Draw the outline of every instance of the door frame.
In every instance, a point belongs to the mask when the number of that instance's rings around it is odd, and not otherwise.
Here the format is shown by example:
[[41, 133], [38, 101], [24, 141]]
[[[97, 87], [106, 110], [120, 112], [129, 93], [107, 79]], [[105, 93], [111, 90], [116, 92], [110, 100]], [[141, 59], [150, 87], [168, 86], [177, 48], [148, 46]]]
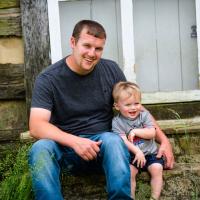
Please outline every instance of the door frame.
[[[120, 0], [121, 23], [122, 39], [123, 68], [124, 73], [128, 81], [136, 82], [135, 63], [134, 38], [134, 34], [133, 11], [133, 0]], [[182, 102], [191, 101], [200, 101], [200, 41], [200, 0], [195, 0], [196, 12], [197, 37], [198, 64], [199, 90], [181, 91], [165, 92], [143, 93], [143, 103], [153, 104], [156, 103]], [[47, 0], [48, 2], [49, 31], [50, 35], [51, 57], [53, 63], [61, 59], [62, 57], [61, 39], [61, 35], [59, 15], [59, 1], [71, 1], [69, 0]]]

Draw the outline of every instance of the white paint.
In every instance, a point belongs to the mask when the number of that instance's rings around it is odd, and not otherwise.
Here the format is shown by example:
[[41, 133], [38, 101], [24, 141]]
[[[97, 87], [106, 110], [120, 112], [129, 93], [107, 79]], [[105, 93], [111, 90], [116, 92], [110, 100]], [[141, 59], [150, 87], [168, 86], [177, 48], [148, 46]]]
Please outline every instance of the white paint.
[[132, 0], [120, 0], [121, 10], [121, 18], [122, 38], [122, 45], [123, 61], [124, 73], [128, 81], [136, 82], [136, 75], [134, 71], [135, 58], [134, 47], [134, 42], [133, 23], [133, 7]]
[[196, 0], [196, 19], [197, 33], [197, 40], [198, 54], [198, 62], [199, 76], [199, 88], [200, 86], [200, 0]]
[[[134, 26], [133, 21], [133, 5], [132, 0], [120, 0], [121, 10], [121, 17], [122, 39], [122, 48], [123, 56], [124, 72], [127, 78], [127, 80], [135, 82], [136, 80], [136, 75], [134, 71], [135, 58], [134, 45], [134, 34], [133, 30]], [[66, 0], [48, 0], [48, 9], [50, 38], [52, 63], [53, 63], [62, 58], [61, 37], [60, 25], [59, 12], [59, 1], [68, 1]], [[193, 90], [191, 91], [184, 91], [164, 92], [148, 93], [144, 93], [142, 102], [146, 104], [164, 103], [177, 102], [200, 101], [200, 90]], [[196, 10], [197, 32], [197, 38], [198, 50], [200, 49], [200, 0], [196, 0]], [[199, 75], [200, 80], [200, 51], [198, 51], [198, 59]]]
[[58, 0], [48, 0], [48, 9], [49, 27], [50, 40], [51, 54], [51, 62], [54, 63], [62, 58], [62, 54], [61, 39], [60, 23], [59, 14], [59, 9]]
[[200, 90], [192, 90], [188, 91], [182, 91], [164, 92], [147, 93], [143, 93], [142, 96], [142, 103], [145, 104], [149, 104], [166, 103], [184, 102], [199, 101], [200, 101]]

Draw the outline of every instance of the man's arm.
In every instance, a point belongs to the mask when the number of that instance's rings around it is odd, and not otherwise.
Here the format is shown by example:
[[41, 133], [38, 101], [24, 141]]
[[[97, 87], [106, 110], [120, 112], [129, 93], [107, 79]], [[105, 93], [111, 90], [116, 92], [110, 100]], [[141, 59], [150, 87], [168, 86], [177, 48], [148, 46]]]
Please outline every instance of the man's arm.
[[85, 160], [92, 160], [96, 158], [97, 154], [100, 150], [99, 145], [100, 147], [101, 141], [96, 142], [86, 138], [82, 138], [63, 131], [58, 128], [49, 122], [51, 116], [51, 112], [48, 110], [41, 108], [32, 108], [30, 114], [30, 118], [29, 122], [30, 132], [31, 136], [32, 136], [38, 139], [50, 139], [64, 146], [70, 147], [71, 148], [81, 157]]
[[[155, 128], [156, 128], [156, 134], [155, 138], [156, 140], [160, 145], [158, 151], [157, 157], [159, 158], [163, 156], [165, 160], [165, 169], [172, 169], [174, 165], [174, 157], [172, 149], [172, 147], [169, 140], [161, 129], [156, 121], [152, 115], [150, 114], [152, 120]], [[143, 105], [142, 108], [142, 109], [147, 110]]]
[[165, 163], [165, 168], [168, 169], [172, 169], [174, 165], [174, 157], [172, 149], [172, 147], [169, 140], [161, 129], [156, 121], [153, 117], [152, 115], [152, 119], [154, 123], [156, 130], [156, 136], [155, 138], [156, 140], [160, 145], [157, 156], [159, 159], [162, 155], [163, 156], [166, 162]]

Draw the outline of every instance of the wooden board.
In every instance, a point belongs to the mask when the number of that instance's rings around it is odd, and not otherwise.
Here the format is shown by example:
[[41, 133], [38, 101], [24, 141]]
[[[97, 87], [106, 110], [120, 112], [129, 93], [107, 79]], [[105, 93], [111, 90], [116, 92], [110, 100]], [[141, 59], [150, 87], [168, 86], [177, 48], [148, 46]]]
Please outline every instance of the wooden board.
[[25, 97], [24, 78], [24, 65], [22, 64], [0, 64], [0, 78], [1, 76], [0, 83], [0, 99], [24, 99]]
[[10, 9], [0, 9], [0, 36], [21, 36], [22, 31], [21, 26], [21, 20], [20, 9], [18, 8], [12, 8]]
[[0, 3], [0, 8], [8, 8], [19, 7], [20, 3], [20, 0], [1, 0]]

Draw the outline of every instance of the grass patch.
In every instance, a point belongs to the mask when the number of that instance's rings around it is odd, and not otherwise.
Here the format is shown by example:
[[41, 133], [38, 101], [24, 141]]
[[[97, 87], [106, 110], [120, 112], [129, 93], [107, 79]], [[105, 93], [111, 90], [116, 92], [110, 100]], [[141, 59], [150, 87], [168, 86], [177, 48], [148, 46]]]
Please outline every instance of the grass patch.
[[135, 196], [136, 194], [136, 199], [139, 200], [149, 200], [151, 193], [151, 189], [150, 184], [140, 180], [136, 182], [136, 192]]
[[17, 155], [13, 153], [9, 153], [0, 163], [0, 176], [1, 180], [0, 185], [0, 199], [7, 200], [29, 200], [33, 199], [31, 180], [31, 179], [28, 166], [28, 157], [27, 159], [28, 152], [30, 148], [30, 145], [25, 145], [21, 147], [20, 147], [18, 152]]

